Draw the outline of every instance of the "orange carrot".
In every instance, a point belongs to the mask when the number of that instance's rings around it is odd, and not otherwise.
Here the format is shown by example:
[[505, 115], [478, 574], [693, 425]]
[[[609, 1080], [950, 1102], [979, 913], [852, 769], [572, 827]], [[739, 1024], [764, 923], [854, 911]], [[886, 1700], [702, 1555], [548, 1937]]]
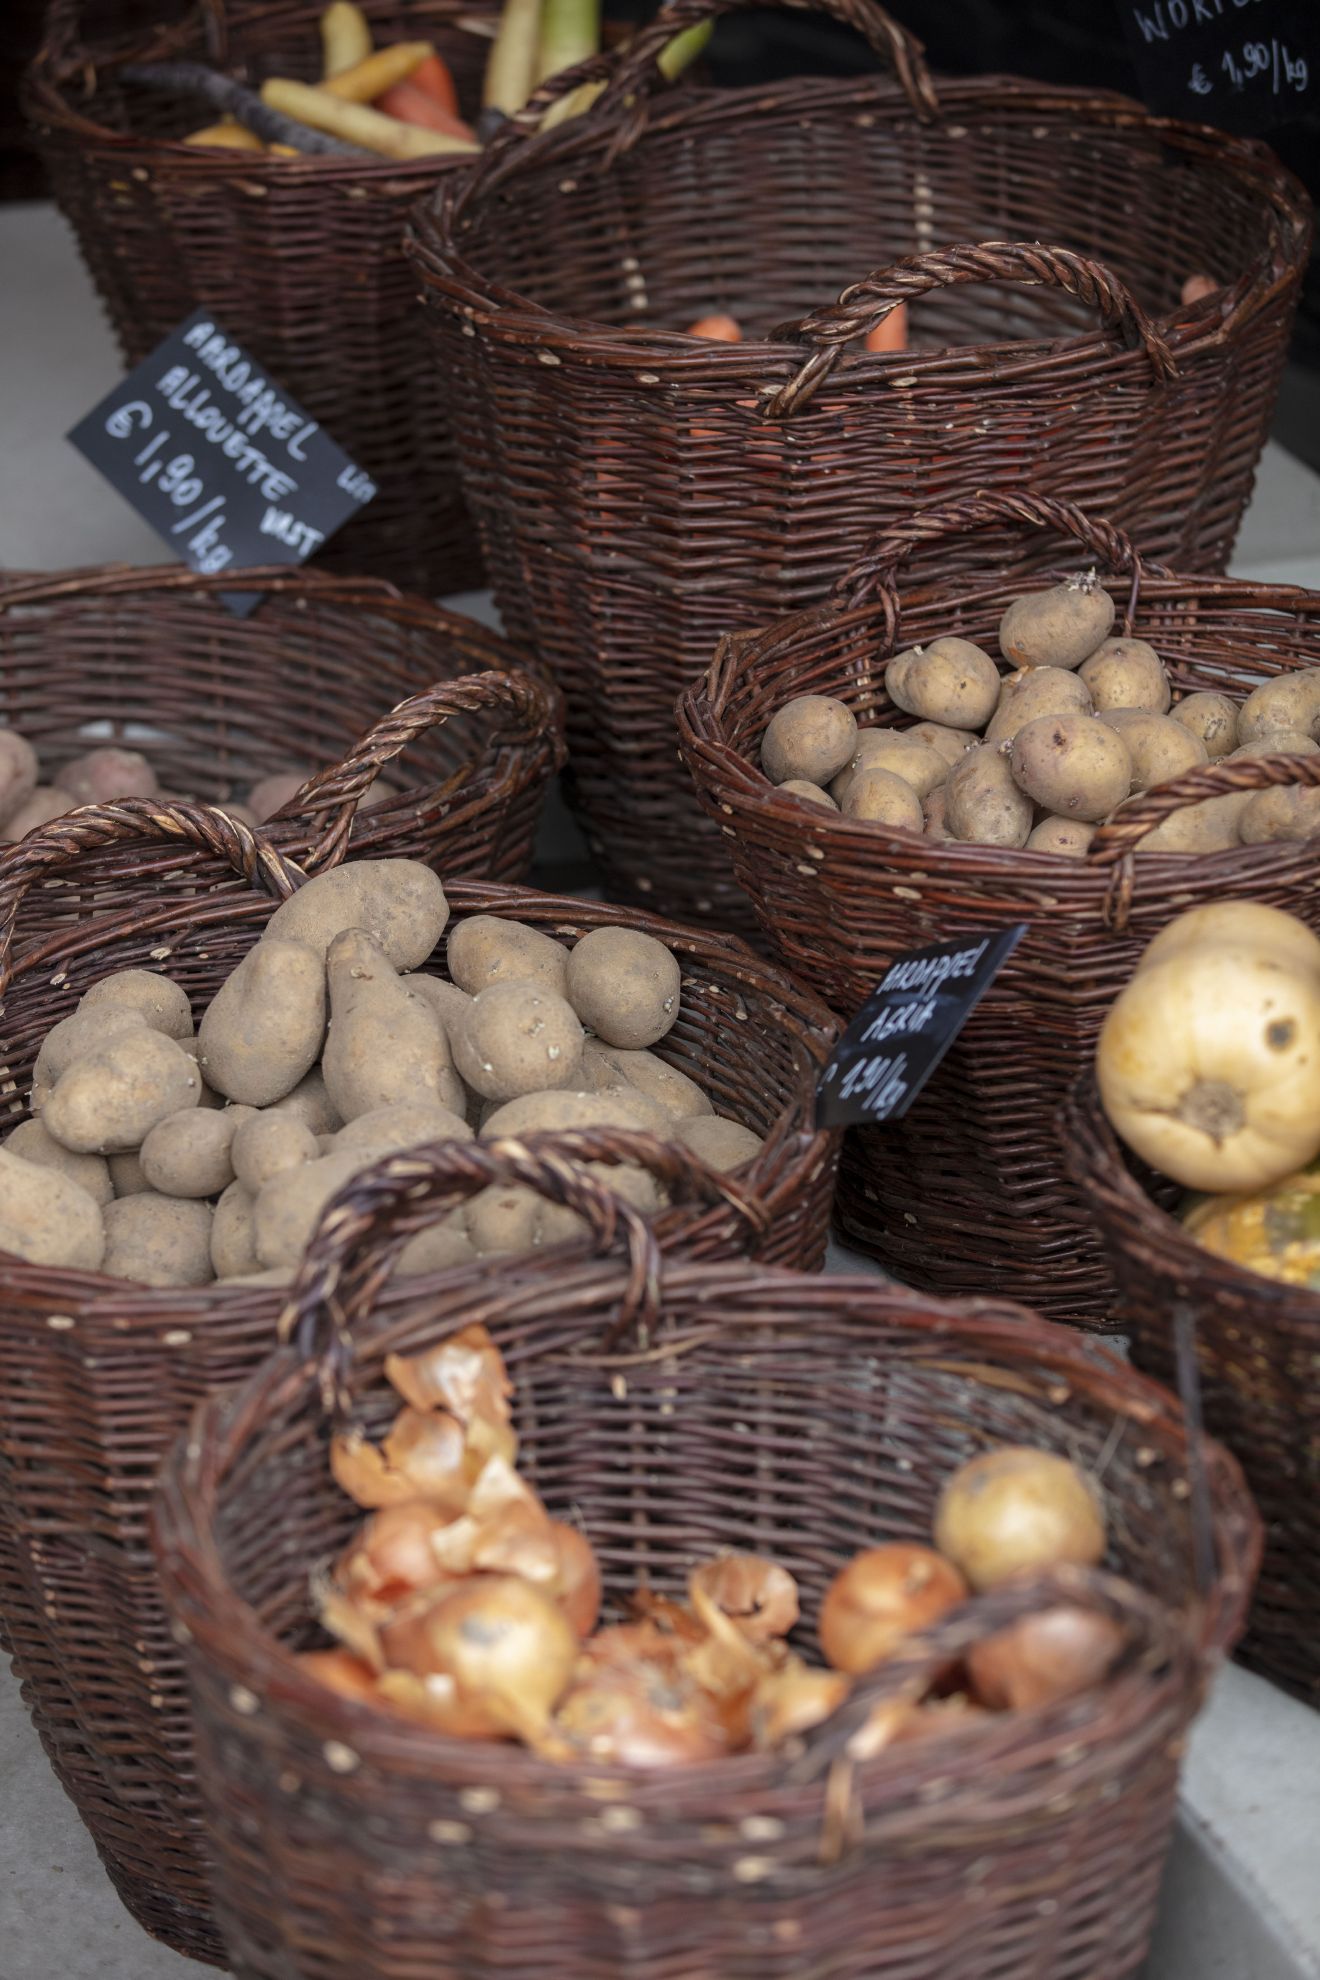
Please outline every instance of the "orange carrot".
[[431, 53], [412, 72], [409, 83], [433, 98], [440, 107], [456, 117], [459, 113], [459, 104], [455, 85], [449, 69], [437, 54]]
[[456, 137], [473, 139], [474, 135], [470, 127], [460, 118], [441, 106], [431, 94], [417, 87], [413, 80], [395, 85], [376, 99], [374, 107], [405, 123]]
[[907, 305], [901, 302], [884, 320], [867, 334], [865, 345], [867, 352], [892, 352], [908, 348]]
[[687, 334], [708, 340], [735, 343], [742, 341], [742, 331], [736, 319], [728, 313], [716, 313], [699, 319], [689, 326]]

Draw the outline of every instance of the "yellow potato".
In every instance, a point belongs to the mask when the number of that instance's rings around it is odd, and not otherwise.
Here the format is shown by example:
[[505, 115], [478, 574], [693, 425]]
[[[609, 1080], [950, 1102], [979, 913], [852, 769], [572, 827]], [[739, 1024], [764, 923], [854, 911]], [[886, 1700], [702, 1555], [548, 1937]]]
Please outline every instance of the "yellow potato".
[[972, 642], [951, 635], [894, 656], [885, 667], [884, 686], [893, 704], [905, 712], [947, 728], [978, 731], [995, 711], [999, 694], [999, 671], [991, 657]]
[[1239, 818], [1239, 836], [1244, 845], [1307, 839], [1320, 833], [1320, 789], [1284, 786], [1262, 790], [1251, 795]]
[[1238, 710], [1236, 704], [1224, 695], [1208, 692], [1196, 692], [1188, 695], [1171, 707], [1170, 716], [1200, 739], [1210, 761], [1217, 761], [1226, 756], [1237, 746]]
[[524, 923], [478, 914], [456, 924], [449, 936], [446, 957], [453, 984], [473, 997], [497, 981], [537, 981], [563, 998], [567, 993], [568, 950], [543, 932]]
[[100, 1269], [105, 1248], [104, 1211], [115, 1206], [100, 1204], [67, 1175], [46, 1163], [31, 1162], [5, 1147], [0, 1148], [0, 1252], [10, 1252], [33, 1264], [89, 1271]]
[[210, 1245], [213, 1213], [208, 1203], [163, 1195], [148, 1190], [108, 1204], [104, 1210], [106, 1246], [102, 1269], [106, 1275], [157, 1288], [201, 1286], [214, 1279]]
[[1091, 694], [1096, 712], [1124, 709], [1143, 710], [1159, 714], [1167, 713], [1171, 702], [1171, 687], [1162, 662], [1154, 648], [1143, 640], [1125, 636], [1106, 639], [1080, 668], [1080, 676]]
[[1002, 655], [1014, 667], [1047, 666], [1071, 670], [1083, 663], [1110, 633], [1115, 615], [1113, 600], [1093, 573], [1086, 573], [1044, 590], [1023, 595], [1010, 604], [1001, 618], [998, 637]]
[[1097, 828], [1093, 823], [1049, 815], [1034, 826], [1026, 841], [1026, 850], [1043, 852], [1072, 857], [1084, 857]]
[[835, 698], [810, 695], [795, 698], [774, 714], [766, 730], [761, 745], [761, 765], [770, 781], [779, 785], [790, 780], [804, 780], [823, 786], [850, 760], [856, 744], [857, 723], [849, 707]]
[[974, 747], [977, 739], [973, 732], [947, 727], [937, 722], [921, 721], [906, 730], [895, 732], [935, 750], [951, 766], [970, 748]]
[[1105, 711], [1099, 718], [1119, 735], [1128, 751], [1132, 764], [1132, 791], [1141, 792], [1169, 781], [1206, 763], [1208, 759], [1204, 743], [1193, 731], [1168, 717], [1133, 708]]
[[1093, 716], [1064, 714], [1040, 717], [1024, 726], [1015, 737], [1010, 758], [1013, 780], [1028, 797], [1056, 816], [1096, 821], [1109, 815], [1129, 794], [1133, 771], [1132, 760], [1120, 735]]
[[952, 842], [952, 835], [947, 826], [947, 785], [941, 784], [931, 791], [923, 801], [924, 830], [927, 837], [939, 843]]
[[943, 782], [949, 769], [947, 760], [935, 750], [915, 740], [908, 733], [889, 731], [883, 740], [870, 748], [865, 759], [856, 772], [842, 803], [847, 812], [847, 798], [862, 776], [878, 770], [900, 777], [921, 799]]
[[1093, 706], [1089, 690], [1076, 673], [1053, 667], [1039, 667], [1004, 680], [1000, 701], [986, 731], [986, 741], [993, 744], [1010, 743], [1022, 726], [1043, 715], [1058, 713], [1091, 713]]
[[1135, 848], [1138, 853], [1168, 853], [1207, 854], [1237, 848], [1240, 844], [1239, 829], [1240, 817], [1252, 793], [1233, 793], [1184, 807], [1164, 820], [1142, 839]]
[[1034, 815], [1032, 801], [1017, 787], [1008, 757], [989, 742], [967, 753], [950, 771], [946, 784], [945, 824], [952, 837], [960, 842], [1013, 847], [1023, 847], [1031, 829]]
[[583, 1024], [605, 1042], [627, 1049], [643, 1049], [654, 1044], [671, 1029], [680, 1012], [681, 972], [676, 958], [656, 937], [621, 926], [598, 927], [580, 939], [571, 952], [569, 966], [569, 999]]
[[888, 827], [922, 832], [924, 824], [921, 800], [911, 785], [888, 769], [868, 767], [859, 771], [852, 781], [842, 807], [845, 818], [880, 823]]
[[796, 797], [803, 801], [836, 811], [840, 808], [834, 798], [826, 791], [816, 784], [806, 779], [795, 778], [786, 780], [778, 787], [781, 793]]
[[1320, 722], [1320, 667], [1282, 674], [1256, 688], [1238, 711], [1238, 741], [1240, 745], [1255, 743], [1265, 734], [1282, 731], [1296, 731], [1315, 740]]
[[1280, 754], [1310, 755], [1320, 752], [1320, 745], [1309, 736], [1297, 731], [1282, 731], [1266, 730], [1259, 733], [1253, 741], [1243, 744], [1231, 751], [1225, 760], [1255, 760], [1265, 755]]

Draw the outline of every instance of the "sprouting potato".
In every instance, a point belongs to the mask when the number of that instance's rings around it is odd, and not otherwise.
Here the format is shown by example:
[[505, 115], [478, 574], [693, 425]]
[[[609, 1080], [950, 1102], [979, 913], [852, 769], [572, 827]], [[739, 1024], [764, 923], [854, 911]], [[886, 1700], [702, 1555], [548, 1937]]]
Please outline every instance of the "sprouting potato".
[[1033, 804], [1015, 782], [1007, 755], [989, 742], [967, 753], [950, 771], [946, 782], [945, 823], [952, 837], [960, 842], [1013, 847], [1023, 847], [1033, 824]]
[[1114, 618], [1114, 603], [1093, 572], [1086, 572], [1050, 588], [1019, 597], [1008, 606], [999, 624], [999, 648], [1013, 668], [1046, 666], [1068, 670], [1077, 668], [1092, 655], [1110, 632]]
[[1120, 735], [1093, 716], [1064, 714], [1039, 717], [1019, 730], [1013, 742], [1010, 760], [1013, 779], [1027, 796], [1056, 816], [1095, 821], [1107, 816], [1130, 793], [1133, 762]]
[[910, 649], [893, 657], [886, 665], [884, 683], [890, 699], [899, 709], [942, 727], [963, 730], [979, 730], [995, 711], [999, 693], [999, 671], [991, 657], [972, 642], [952, 636], [938, 638], [926, 647]]
[[1143, 710], [1159, 714], [1167, 713], [1171, 702], [1171, 687], [1162, 662], [1154, 648], [1141, 639], [1122, 636], [1106, 639], [1082, 665], [1079, 672], [1090, 693], [1097, 713], [1121, 709]]
[[791, 780], [805, 780], [823, 787], [849, 760], [855, 747], [858, 726], [852, 712], [843, 702], [831, 697], [810, 695], [797, 697], [776, 712], [766, 730], [761, 747], [761, 765], [770, 781], [779, 785]]

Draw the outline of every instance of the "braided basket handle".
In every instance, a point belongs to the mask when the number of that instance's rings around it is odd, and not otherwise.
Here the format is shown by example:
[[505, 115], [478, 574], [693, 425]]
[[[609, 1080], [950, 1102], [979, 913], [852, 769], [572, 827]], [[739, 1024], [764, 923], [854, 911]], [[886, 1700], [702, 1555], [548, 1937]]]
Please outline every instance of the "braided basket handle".
[[837, 301], [773, 332], [773, 340], [804, 342], [816, 346], [797, 374], [767, 403], [769, 416], [784, 416], [805, 405], [833, 371], [845, 347], [880, 324], [903, 301], [940, 289], [972, 283], [997, 282], [1054, 287], [1097, 309], [1107, 329], [1120, 333], [1129, 348], [1142, 347], [1158, 384], [1176, 376], [1176, 364], [1166, 340], [1122, 281], [1100, 262], [1067, 249], [1030, 242], [991, 241], [957, 244], [901, 259], [845, 289]]
[[309, 1242], [279, 1323], [279, 1336], [323, 1368], [322, 1390], [328, 1401], [342, 1394], [342, 1373], [351, 1355], [354, 1334], [370, 1316], [405, 1238], [492, 1185], [522, 1184], [549, 1202], [577, 1211], [589, 1223], [593, 1255], [605, 1255], [625, 1246], [629, 1266], [619, 1316], [601, 1343], [608, 1348], [631, 1327], [644, 1337], [656, 1320], [662, 1291], [661, 1253], [647, 1219], [582, 1166], [591, 1162], [639, 1164], [679, 1199], [732, 1203], [753, 1230], [764, 1230], [767, 1212], [745, 1188], [681, 1146], [640, 1131], [599, 1127], [492, 1140], [435, 1143], [385, 1158], [349, 1180], [325, 1208]]
[[914, 1639], [907, 1650], [888, 1659], [873, 1675], [861, 1680], [831, 1716], [806, 1735], [803, 1753], [788, 1767], [788, 1781], [796, 1786], [820, 1780], [839, 1765], [860, 1764], [884, 1743], [882, 1719], [871, 1725], [873, 1715], [888, 1704], [900, 1708], [918, 1702], [938, 1673], [987, 1636], [1045, 1608], [1064, 1603], [1116, 1621], [1128, 1631], [1129, 1643], [1120, 1663], [1127, 1668], [1139, 1663], [1155, 1669], [1181, 1656], [1186, 1661], [1192, 1658], [1192, 1636], [1179, 1613], [1123, 1578], [1095, 1570], [1066, 1565], [1026, 1580], [1014, 1580], [960, 1605]]
[[263, 887], [280, 901], [300, 887], [306, 875], [263, 836], [216, 807], [181, 801], [129, 798], [112, 803], [78, 807], [30, 834], [0, 857], [0, 998], [6, 993], [15, 973], [13, 946], [21, 905], [30, 889], [70, 869], [88, 852], [130, 843], [192, 845], [223, 860], [253, 888]]
[[983, 490], [960, 500], [918, 512], [907, 522], [879, 533], [831, 588], [830, 601], [842, 610], [857, 607], [877, 587], [891, 598], [897, 611], [896, 582], [899, 570], [915, 551], [948, 538], [1012, 522], [1072, 537], [1111, 573], [1130, 576], [1132, 584], [1122, 622], [1124, 633], [1130, 633], [1146, 569], [1135, 546], [1125, 531], [1099, 518], [1093, 518], [1072, 502], [1025, 488], [1020, 490]]

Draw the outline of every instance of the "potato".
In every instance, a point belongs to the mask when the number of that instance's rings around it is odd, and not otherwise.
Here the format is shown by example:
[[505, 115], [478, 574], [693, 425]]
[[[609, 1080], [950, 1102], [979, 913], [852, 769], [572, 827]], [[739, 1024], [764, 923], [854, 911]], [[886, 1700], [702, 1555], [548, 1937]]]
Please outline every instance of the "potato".
[[1139, 853], [1172, 853], [1205, 854], [1237, 848], [1240, 843], [1238, 832], [1239, 819], [1252, 793], [1233, 793], [1184, 807], [1166, 818], [1140, 841], [1134, 849]]
[[1263, 734], [1281, 731], [1295, 731], [1315, 739], [1320, 725], [1320, 669], [1313, 668], [1286, 673], [1264, 683], [1249, 695], [1238, 711], [1238, 745], [1256, 743]]
[[826, 791], [816, 784], [806, 779], [788, 779], [778, 787], [781, 794], [793, 796], [804, 802], [814, 804], [837, 812], [839, 807], [834, 798]]
[[522, 1183], [491, 1184], [466, 1204], [466, 1230], [472, 1249], [479, 1256], [517, 1255], [530, 1250], [540, 1244], [542, 1211], [547, 1205], [539, 1193]]
[[201, 1286], [214, 1280], [210, 1246], [213, 1214], [208, 1203], [147, 1192], [114, 1201], [104, 1211], [106, 1243], [102, 1269], [108, 1275], [156, 1288]]
[[349, 928], [360, 928], [381, 948], [397, 971], [414, 970], [431, 955], [447, 923], [449, 911], [440, 880], [430, 868], [408, 858], [376, 861], [351, 861], [314, 877], [276, 910], [267, 927], [265, 937], [304, 943], [323, 959], [336, 935]]
[[701, 1087], [685, 1074], [648, 1051], [628, 1051], [608, 1045], [597, 1045], [596, 1049], [614, 1074], [616, 1082], [634, 1088], [655, 1100], [675, 1119], [713, 1112], [712, 1103]]
[[104, 1006], [85, 1011], [80, 1008], [56, 1024], [47, 1032], [38, 1052], [34, 1067], [34, 1086], [50, 1090], [75, 1061], [128, 1031], [148, 1029], [140, 1012], [122, 1006]]
[[1320, 745], [1309, 736], [1296, 731], [1262, 731], [1254, 741], [1241, 745], [1229, 753], [1225, 760], [1254, 760], [1269, 754], [1295, 754], [1306, 755], [1320, 753]]
[[922, 721], [905, 730], [896, 732], [935, 750], [951, 766], [970, 748], [975, 746], [977, 737], [969, 731], [948, 727], [936, 722]]
[[1001, 619], [998, 637], [1001, 652], [1014, 668], [1048, 666], [1068, 670], [1076, 669], [1092, 655], [1111, 631], [1115, 614], [1114, 601], [1092, 573], [1081, 574], [1045, 590], [1027, 594], [1011, 602]]
[[302, 942], [267, 935], [253, 945], [218, 990], [202, 1018], [198, 1033], [199, 1063], [209, 1085], [232, 1100], [263, 1108], [288, 1095], [317, 1062], [326, 1033], [326, 981], [322, 958]]
[[171, 1114], [151, 1128], [139, 1151], [142, 1173], [149, 1188], [159, 1193], [182, 1198], [208, 1198], [224, 1190], [235, 1179], [230, 1147], [241, 1124], [261, 1118], [247, 1108], [232, 1108], [217, 1112], [193, 1108]]
[[655, 1043], [672, 1028], [680, 1009], [681, 973], [678, 961], [659, 939], [625, 926], [606, 926], [592, 930], [578, 941], [569, 957], [569, 999], [583, 1024], [606, 1043], [627, 1049], [643, 1049]]
[[43, 1123], [56, 1140], [73, 1152], [109, 1154], [138, 1148], [156, 1123], [178, 1110], [198, 1107], [201, 1083], [194, 1063], [177, 1043], [139, 1022], [73, 1062], [55, 1086], [43, 1112]]
[[877, 822], [888, 827], [920, 832], [925, 824], [921, 799], [909, 783], [888, 769], [866, 767], [859, 771], [852, 781], [842, 807], [844, 817], [867, 822]]
[[[616, 1067], [606, 1055], [619, 1049], [606, 1046], [600, 1041], [588, 1036], [584, 1042], [581, 1075], [579, 1083], [580, 1090], [591, 1092], [606, 1091], [621, 1084], [621, 1077]], [[491, 1103], [484, 1103], [488, 1109]]]
[[1130, 793], [1133, 771], [1132, 760], [1120, 735], [1094, 717], [1080, 714], [1042, 716], [1025, 725], [1014, 738], [1010, 758], [1012, 776], [1021, 791], [1054, 815], [1093, 821], [1106, 817]]
[[722, 1172], [738, 1169], [753, 1160], [763, 1146], [763, 1139], [739, 1122], [714, 1114], [690, 1117], [677, 1123], [674, 1137], [712, 1167]]
[[453, 1046], [456, 1067], [469, 1088], [488, 1099], [507, 1100], [523, 1094], [579, 1085], [584, 1032], [572, 1005], [538, 982], [500, 981], [476, 996], [464, 1030], [455, 1031]]
[[464, 1118], [442, 1105], [421, 1100], [401, 1102], [380, 1107], [361, 1114], [345, 1125], [333, 1139], [330, 1153], [352, 1152], [364, 1167], [388, 1155], [433, 1142], [449, 1140], [467, 1141], [473, 1139], [473, 1132]]
[[1173, 705], [1169, 712], [1172, 719], [1188, 729], [1202, 741], [1209, 761], [1217, 761], [1226, 756], [1237, 746], [1238, 712], [1236, 704], [1227, 697], [1218, 693], [1199, 692], [1188, 695]]
[[804, 780], [823, 786], [848, 763], [856, 746], [857, 723], [849, 707], [834, 698], [809, 695], [795, 698], [776, 712], [765, 731], [760, 752], [761, 765], [770, 781], [778, 785], [790, 780]]
[[477, 1255], [468, 1233], [463, 1210], [456, 1210], [449, 1213], [432, 1226], [418, 1233], [405, 1244], [395, 1266], [396, 1275], [402, 1277], [431, 1276], [469, 1262]]
[[68, 792], [60, 787], [39, 784], [9, 817], [0, 821], [0, 840], [18, 841], [74, 808], [74, 801]]
[[1058, 713], [1092, 713], [1093, 705], [1089, 690], [1077, 674], [1059, 668], [1041, 667], [1005, 680], [1000, 703], [986, 730], [986, 741], [993, 744], [1010, 743], [1024, 724], [1043, 715]]
[[1170, 708], [1171, 687], [1162, 663], [1154, 648], [1142, 640], [1129, 637], [1107, 638], [1078, 671], [1091, 694], [1096, 713], [1124, 708], [1163, 714]]
[[0, 727], [0, 829], [0, 837], [14, 838], [19, 835], [7, 829], [9, 820], [25, 806], [38, 786], [39, 766], [36, 752], [28, 741], [11, 727]]
[[140, 752], [116, 746], [100, 746], [68, 762], [59, 773], [59, 785], [70, 793], [76, 805], [94, 805], [129, 797], [150, 797], [158, 793], [159, 785], [153, 765]]
[[[99, 1205], [113, 1199], [115, 1193], [108, 1159], [96, 1154], [80, 1154], [69, 1151], [54, 1139], [40, 1120], [30, 1119], [21, 1123], [6, 1138], [3, 1145], [11, 1154], [31, 1163], [57, 1171], [79, 1186]], [[4, 1204], [0, 1204], [1, 1218]]]
[[447, 1040], [451, 1040], [454, 1026], [465, 1026], [473, 998], [456, 984], [422, 972], [414, 972], [400, 978], [411, 993], [424, 999], [431, 1007], [439, 1019]]
[[[588, 1173], [614, 1194], [645, 1215], [653, 1215], [665, 1206], [669, 1199], [655, 1176], [641, 1165], [598, 1162], [585, 1165]], [[566, 1206], [544, 1202], [540, 1219], [537, 1242], [543, 1247], [578, 1239], [588, 1234], [590, 1228], [586, 1219]]]
[[326, 1205], [365, 1165], [356, 1151], [336, 1151], [275, 1175], [256, 1194], [253, 1207], [255, 1252], [261, 1265], [268, 1267], [298, 1264]]
[[102, 978], [83, 995], [78, 1006], [79, 1013], [107, 1005], [136, 1010], [150, 1027], [180, 1041], [193, 1039], [193, 1022], [190, 1001], [182, 987], [163, 974], [142, 969], [126, 969]]
[[334, 938], [326, 962], [331, 1018], [322, 1058], [322, 1069], [331, 1102], [345, 1123], [369, 1110], [403, 1101], [434, 1101], [461, 1113], [467, 1102], [452, 1063], [450, 1046], [432, 1004], [410, 992], [383, 952], [361, 929], [349, 929]]
[[1244, 846], [1274, 842], [1303, 840], [1320, 833], [1320, 789], [1281, 785], [1252, 793], [1238, 820], [1239, 837]]
[[200, 1065], [200, 1046], [196, 1038], [181, 1038], [176, 1041], [180, 1047], [193, 1061], [197, 1068], [201, 1084], [199, 1106], [205, 1109], [223, 1109], [228, 1103], [225, 1096], [217, 1091], [206, 1081]]
[[996, 747], [987, 743], [969, 752], [950, 770], [945, 789], [945, 824], [952, 837], [960, 842], [1015, 847], [1023, 847], [1033, 825], [1033, 804], [1015, 782], [1008, 758]]
[[856, 747], [851, 758], [830, 784], [830, 793], [838, 805], [842, 808], [855, 777], [879, 756], [884, 757], [906, 733], [887, 727], [865, 729], [858, 734]]
[[1098, 718], [1119, 735], [1128, 751], [1132, 765], [1132, 791], [1141, 792], [1169, 781], [1208, 761], [1204, 743], [1192, 731], [1168, 717], [1136, 709], [1105, 710]]
[[939, 785], [923, 801], [924, 828], [926, 836], [939, 843], [951, 842], [952, 837], [947, 824], [947, 785]]
[[142, 1170], [139, 1152], [135, 1149], [112, 1154], [106, 1158], [115, 1199], [145, 1192], [149, 1187]]
[[261, 1267], [255, 1244], [254, 1195], [242, 1182], [235, 1180], [221, 1195], [215, 1209], [210, 1232], [210, 1257], [216, 1278], [227, 1279], [258, 1271]]
[[263, 823], [289, 803], [302, 786], [315, 773], [308, 769], [271, 773], [254, 783], [248, 792], [247, 805], [258, 823]]
[[317, 1157], [319, 1150], [316, 1136], [306, 1124], [290, 1115], [271, 1110], [263, 1112], [246, 1112], [236, 1124], [230, 1149], [230, 1158], [235, 1176], [248, 1192], [254, 1193], [276, 1174]]
[[999, 694], [999, 670], [988, 654], [968, 640], [949, 636], [938, 638], [925, 648], [915, 647], [893, 657], [885, 667], [884, 686], [892, 702], [901, 710], [944, 727], [960, 730], [980, 730], [995, 711]]
[[327, 1093], [322, 1070], [317, 1065], [291, 1091], [275, 1103], [272, 1111], [299, 1121], [314, 1134], [333, 1133], [343, 1124]]
[[665, 1137], [673, 1133], [673, 1118], [659, 1101], [637, 1089], [618, 1087], [597, 1093], [563, 1091], [530, 1093], [494, 1108], [481, 1123], [480, 1136], [482, 1140], [583, 1127], [606, 1126], [640, 1129]]
[[33, 1264], [92, 1271], [100, 1269], [105, 1249], [104, 1208], [70, 1177], [50, 1165], [25, 1159], [7, 1147], [0, 1147], [0, 1252], [10, 1252]]
[[1083, 857], [1096, 831], [1095, 825], [1081, 820], [1050, 816], [1043, 819], [1033, 828], [1026, 841], [1026, 850], [1075, 857]]
[[455, 925], [449, 937], [445, 958], [454, 984], [473, 997], [497, 981], [526, 981], [539, 983], [561, 997], [567, 997], [568, 950], [549, 936], [526, 924], [489, 915], [476, 915]]
[[883, 739], [870, 747], [864, 762], [860, 764], [842, 802], [846, 812], [848, 796], [862, 775], [879, 769], [902, 779], [921, 799], [944, 781], [950, 766], [940, 753], [913, 739], [906, 732], [890, 731], [883, 733]]

